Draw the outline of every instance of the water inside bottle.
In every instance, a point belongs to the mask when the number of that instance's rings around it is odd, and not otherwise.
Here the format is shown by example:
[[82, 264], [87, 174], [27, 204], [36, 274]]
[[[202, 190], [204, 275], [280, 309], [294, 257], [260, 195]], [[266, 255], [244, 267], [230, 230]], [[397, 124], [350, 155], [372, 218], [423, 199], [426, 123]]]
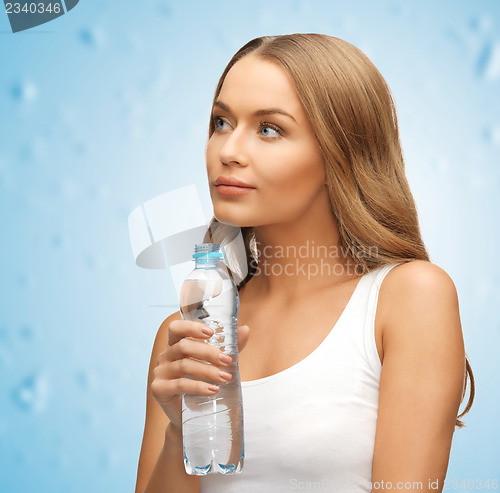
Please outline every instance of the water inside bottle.
[[[225, 370], [234, 376], [228, 383], [218, 384], [221, 390], [213, 396], [202, 396], [191, 394], [184, 394], [182, 401], [184, 459], [186, 470], [189, 474], [202, 475], [213, 473], [231, 474], [240, 472], [243, 466], [244, 451], [243, 434], [243, 411], [237, 359], [237, 340], [236, 319], [238, 308], [238, 298], [235, 286], [230, 279], [199, 279], [186, 281], [181, 292], [181, 311], [184, 319], [201, 321], [214, 330], [213, 336], [206, 342], [216, 346], [225, 353], [233, 356], [233, 362]], [[207, 273], [207, 277], [214, 274]]]

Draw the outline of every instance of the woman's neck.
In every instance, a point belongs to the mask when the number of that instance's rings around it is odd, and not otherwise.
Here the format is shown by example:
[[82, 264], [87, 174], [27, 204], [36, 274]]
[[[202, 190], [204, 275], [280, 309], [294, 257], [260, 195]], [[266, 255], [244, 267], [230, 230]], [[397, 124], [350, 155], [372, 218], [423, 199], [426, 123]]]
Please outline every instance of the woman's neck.
[[288, 297], [299, 295], [304, 292], [324, 288], [357, 277], [353, 262], [348, 252], [339, 247], [339, 234], [335, 219], [332, 214], [323, 214], [319, 217], [311, 217], [285, 224], [268, 225], [254, 228], [259, 260], [257, 271], [251, 281], [253, 288], [257, 288], [261, 294], [267, 296], [279, 294]]

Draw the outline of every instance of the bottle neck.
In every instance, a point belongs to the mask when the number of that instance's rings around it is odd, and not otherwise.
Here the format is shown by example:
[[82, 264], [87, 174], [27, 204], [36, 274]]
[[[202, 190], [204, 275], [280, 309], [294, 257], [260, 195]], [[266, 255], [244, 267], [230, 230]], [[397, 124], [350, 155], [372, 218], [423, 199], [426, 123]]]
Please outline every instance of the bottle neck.
[[206, 257], [195, 258], [195, 268], [198, 269], [216, 269], [221, 266], [220, 265], [220, 258]]

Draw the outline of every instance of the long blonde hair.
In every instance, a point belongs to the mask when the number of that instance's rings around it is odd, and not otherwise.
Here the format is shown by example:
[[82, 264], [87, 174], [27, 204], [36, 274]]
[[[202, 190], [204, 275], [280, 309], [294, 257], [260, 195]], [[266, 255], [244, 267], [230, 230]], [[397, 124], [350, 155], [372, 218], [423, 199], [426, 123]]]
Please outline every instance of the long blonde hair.
[[[419, 259], [429, 261], [429, 256], [421, 236], [416, 206], [405, 173], [405, 167], [400, 143], [396, 109], [389, 87], [380, 72], [361, 50], [344, 40], [322, 34], [293, 34], [255, 38], [241, 48], [228, 63], [217, 85], [214, 100], [218, 97], [227, 74], [236, 62], [250, 54], [278, 64], [290, 78], [294, 84], [323, 155], [331, 209], [338, 225], [340, 249], [347, 253], [363, 272], [372, 270], [382, 265]], [[248, 275], [240, 285], [240, 289], [254, 274], [257, 262], [251, 243], [254, 238], [252, 228], [242, 228], [248, 261]], [[464, 423], [458, 419], [468, 412], [474, 400], [475, 387], [473, 374], [467, 356], [462, 401], [466, 392], [468, 375], [470, 380], [470, 394], [465, 410], [457, 417], [456, 426], [463, 427]], [[214, 132], [214, 121], [210, 119], [209, 136]]]

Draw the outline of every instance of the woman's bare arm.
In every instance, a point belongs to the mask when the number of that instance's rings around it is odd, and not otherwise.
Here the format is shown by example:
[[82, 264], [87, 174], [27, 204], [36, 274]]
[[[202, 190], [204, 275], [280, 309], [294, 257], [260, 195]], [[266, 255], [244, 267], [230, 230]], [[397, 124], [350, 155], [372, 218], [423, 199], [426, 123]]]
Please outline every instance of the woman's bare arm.
[[[232, 360], [214, 345], [204, 343], [212, 336], [214, 331], [201, 322], [182, 320], [179, 313], [175, 313], [166, 319], [159, 328], [153, 349], [149, 368], [145, 428], [138, 469], [136, 488], [136, 493], [177, 492], [193, 493], [200, 491], [200, 478], [186, 474], [183, 463], [181, 409], [181, 398], [183, 393], [211, 396], [218, 392], [220, 384], [227, 382], [228, 375], [224, 370]], [[238, 336], [239, 350], [243, 349], [249, 336], [250, 330], [247, 326], [238, 327]]]
[[380, 384], [379, 406], [372, 475], [373, 491], [398, 491], [441, 492], [444, 483], [457, 414], [463, 390], [465, 366], [465, 354], [456, 289], [450, 277], [439, 266], [423, 261], [414, 261], [396, 267], [388, 274], [381, 287], [380, 295], [383, 299], [383, 361]]
[[164, 350], [168, 342], [168, 326], [171, 321], [181, 319], [180, 313], [178, 312], [168, 317], [159, 328], [154, 344], [151, 357], [148, 378], [146, 409], [146, 418], [143, 439], [139, 461], [136, 486], [136, 493], [173, 492], [200, 492], [200, 479], [194, 476], [190, 476], [185, 473], [182, 455], [182, 436], [174, 427], [170, 426], [168, 418], [151, 393], [151, 383], [153, 379], [153, 371], [157, 364], [158, 355]]

